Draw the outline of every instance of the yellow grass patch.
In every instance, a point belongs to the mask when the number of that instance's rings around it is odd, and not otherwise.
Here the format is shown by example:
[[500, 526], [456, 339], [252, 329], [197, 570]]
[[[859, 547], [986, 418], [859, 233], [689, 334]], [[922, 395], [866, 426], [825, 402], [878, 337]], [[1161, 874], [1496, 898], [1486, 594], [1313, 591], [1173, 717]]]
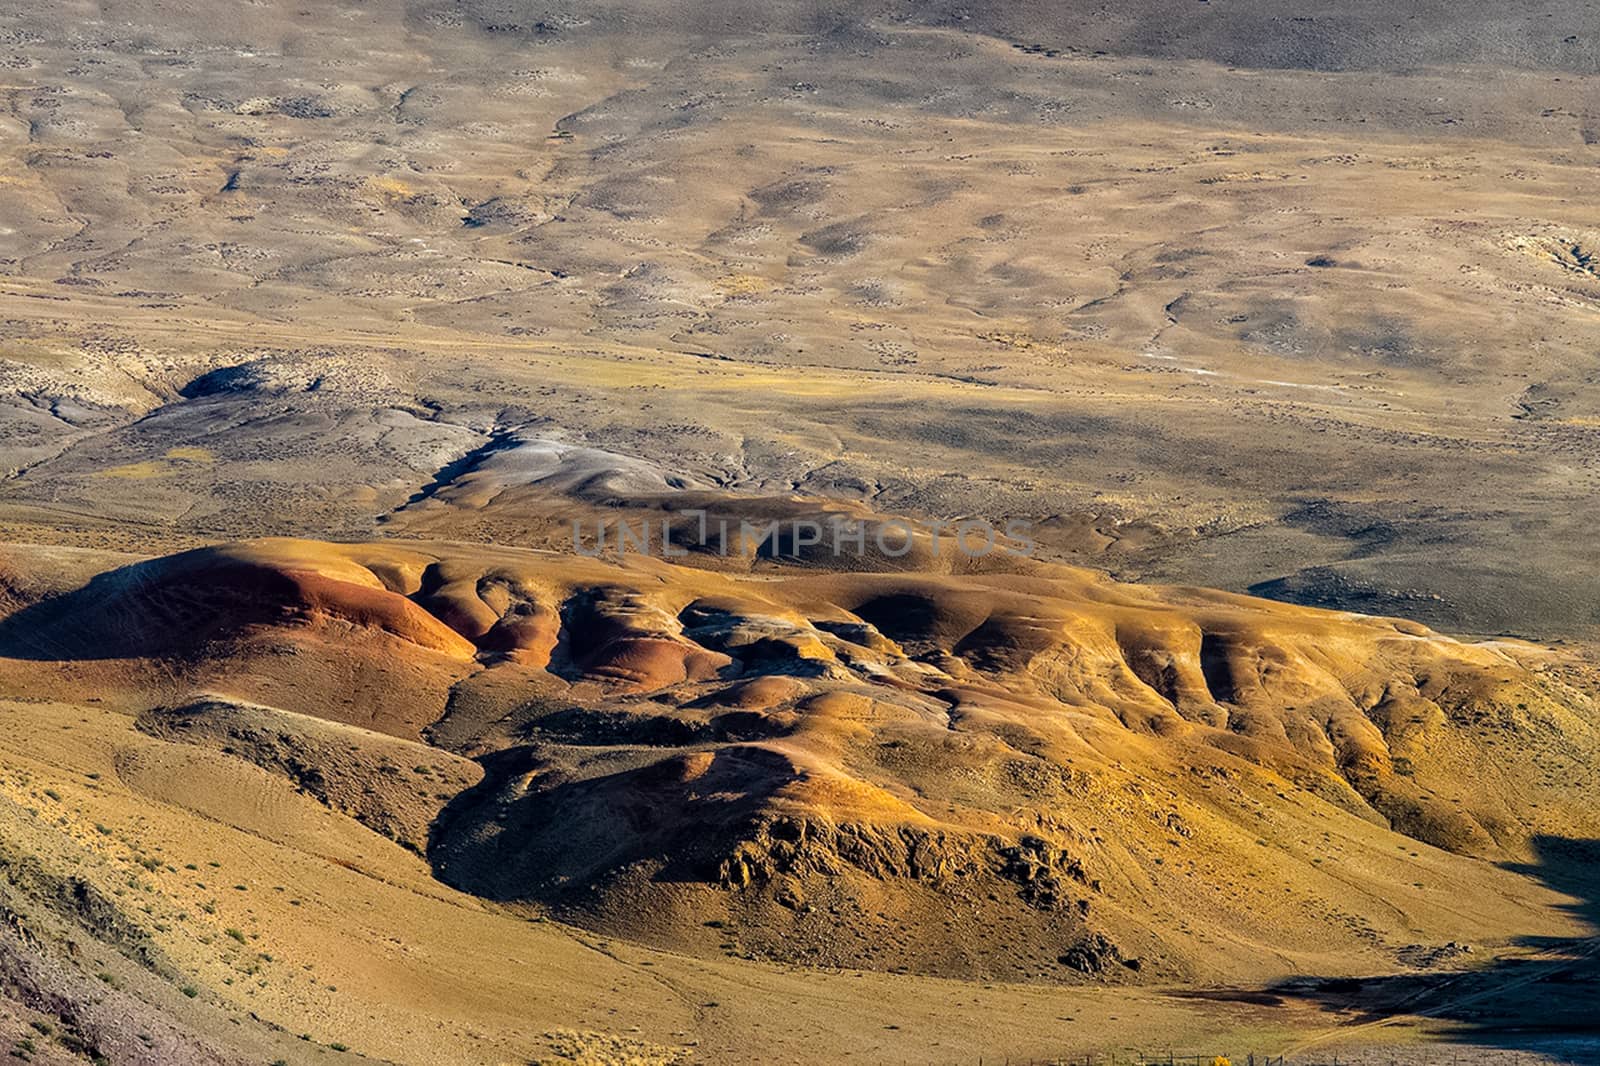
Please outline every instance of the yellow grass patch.
[[96, 476], [130, 480], [141, 480], [159, 477], [169, 472], [170, 468], [160, 461], [148, 460], [106, 468], [97, 472]]
[[390, 176], [369, 177], [366, 183], [370, 189], [384, 195], [401, 199], [408, 198], [416, 194], [416, 190], [404, 181]]
[[718, 288], [727, 295], [740, 295], [768, 291], [776, 285], [772, 280], [760, 275], [744, 273], [735, 273], [720, 277], [716, 283]]

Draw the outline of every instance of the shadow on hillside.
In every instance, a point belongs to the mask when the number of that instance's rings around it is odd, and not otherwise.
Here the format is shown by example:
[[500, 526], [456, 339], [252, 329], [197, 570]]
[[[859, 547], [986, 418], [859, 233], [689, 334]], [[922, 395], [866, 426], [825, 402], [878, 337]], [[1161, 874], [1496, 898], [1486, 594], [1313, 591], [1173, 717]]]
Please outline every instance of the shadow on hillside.
[[[533, 901], [584, 908], [601, 901], [596, 889], [629, 870], [648, 869], [653, 881], [693, 883], [717, 882], [742, 830], [796, 773], [789, 758], [757, 747], [732, 747], [711, 753], [676, 755], [592, 777], [562, 780], [562, 767], [545, 763], [537, 747], [523, 746], [484, 757], [485, 780], [451, 800], [434, 824], [427, 853], [436, 877], [455, 888], [495, 901]], [[534, 773], [558, 780], [550, 787], [528, 788], [525, 779]]]
[[[1420, 1015], [1439, 1020], [1447, 1044], [1479, 1051], [1533, 1051], [1559, 1063], [1590, 1064], [1600, 1061], [1600, 840], [1540, 836], [1533, 841], [1537, 862], [1505, 867], [1535, 878], [1572, 899], [1563, 907], [1587, 927], [1591, 936], [1567, 938], [1525, 937], [1517, 943], [1539, 954], [1534, 957], [1498, 960], [1483, 969], [1409, 973], [1358, 979], [1295, 978], [1270, 989], [1271, 994], [1312, 1000], [1347, 1014], [1351, 1025], [1396, 1017]], [[1383, 1041], [1379, 1031], [1371, 1042]]]
[[210, 549], [196, 549], [171, 556], [142, 561], [94, 576], [87, 585], [33, 602], [0, 619], [0, 658], [40, 661], [68, 661], [114, 659], [172, 654], [193, 648], [226, 627], [276, 618], [279, 590], [267, 586], [265, 578], [256, 577], [253, 587], [222, 567], [208, 566]]

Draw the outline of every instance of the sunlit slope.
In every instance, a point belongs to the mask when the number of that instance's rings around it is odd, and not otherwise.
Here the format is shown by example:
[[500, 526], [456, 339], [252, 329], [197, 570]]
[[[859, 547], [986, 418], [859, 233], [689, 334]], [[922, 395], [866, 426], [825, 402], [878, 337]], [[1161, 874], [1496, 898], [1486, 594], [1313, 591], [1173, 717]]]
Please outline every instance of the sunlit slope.
[[[1531, 835], [1588, 832], [1596, 734], [1588, 683], [1566, 660], [1527, 644], [1459, 642], [1402, 621], [1306, 609], [1203, 590], [1130, 586], [1070, 568], [1032, 564], [1015, 573], [732, 576], [636, 558], [626, 564], [512, 549], [416, 542], [349, 544], [267, 539], [135, 563], [13, 613], [2, 627], [11, 685], [67, 699], [116, 685], [155, 704], [140, 728], [285, 775], [326, 804], [426, 853], [440, 879], [479, 895], [694, 952], [717, 952], [733, 922], [747, 951], [801, 962], [1027, 979], [1108, 976], [1123, 980], [1345, 967], [1435, 941], [1492, 938], [1523, 905], [1526, 888], [1483, 861], [1525, 858]], [[383, 746], [432, 742], [415, 756]], [[1466, 878], [1482, 891], [1440, 895]]]

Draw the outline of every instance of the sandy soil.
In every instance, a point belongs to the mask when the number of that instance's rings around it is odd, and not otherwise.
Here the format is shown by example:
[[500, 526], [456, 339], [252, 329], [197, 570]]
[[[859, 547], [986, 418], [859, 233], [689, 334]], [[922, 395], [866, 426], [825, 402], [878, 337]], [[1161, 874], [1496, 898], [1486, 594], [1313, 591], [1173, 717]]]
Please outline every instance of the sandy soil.
[[[0, 1049], [32, 1062], [980, 1062], [1183, 1055], [1411, 1064], [1593, 1062], [1596, 973], [1596, 514], [1600, 55], [1586, 2], [1339, 4], [1292, 14], [1267, 0], [922, 4], [390, 0], [211, 7], [180, 0], [79, 0], [0, 9]], [[904, 555], [739, 541], [672, 561], [574, 556], [570, 524], [625, 520], [684, 531], [696, 508], [756, 521], [1022, 522], [1034, 557], [966, 558], [924, 532]]]

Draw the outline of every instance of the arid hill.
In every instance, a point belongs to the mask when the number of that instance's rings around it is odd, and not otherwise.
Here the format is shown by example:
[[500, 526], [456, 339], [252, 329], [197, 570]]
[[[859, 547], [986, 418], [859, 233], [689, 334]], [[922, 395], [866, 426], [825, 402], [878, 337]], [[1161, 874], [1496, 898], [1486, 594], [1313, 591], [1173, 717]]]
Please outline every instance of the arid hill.
[[[71, 0], [0, 9], [0, 1050], [22, 1062], [173, 1064], [1001, 1062], [1227, 1056], [1436, 1066], [1434, 1041], [1528, 1066], [1593, 1060], [1600, 922], [1600, 582], [1591, 545], [1600, 514], [1600, 44], [1594, 0], [1277, 3], [1270, 0], [329, 0], [212, 6], [188, 0]], [[843, 552], [798, 532], [838, 521], [865, 531]], [[955, 550], [963, 521], [1001, 531], [991, 553]], [[646, 529], [654, 559], [595, 533]]]
[[[1530, 840], [1554, 830], [1589, 832], [1599, 731], [1588, 683], [1564, 680], [1558, 656], [1518, 642], [1461, 643], [1401, 621], [1319, 611], [1196, 589], [1128, 586], [1070, 567], [1024, 563], [962, 574], [724, 575], [638, 557], [619, 562], [522, 550], [395, 541], [344, 545], [269, 539], [129, 564], [13, 612], [0, 627], [8, 685], [65, 700], [115, 684], [155, 696], [137, 728], [282, 775], [330, 807], [426, 853], [440, 879], [463, 890], [617, 935], [713, 955], [737, 927], [740, 950], [793, 962], [1014, 980], [1209, 980], [1378, 965], [1424, 945], [1487, 939], [1517, 920], [1538, 923], [1534, 894], [1491, 863], [1530, 858]], [[1468, 878], [1485, 893], [1441, 907], [1439, 891]]]

